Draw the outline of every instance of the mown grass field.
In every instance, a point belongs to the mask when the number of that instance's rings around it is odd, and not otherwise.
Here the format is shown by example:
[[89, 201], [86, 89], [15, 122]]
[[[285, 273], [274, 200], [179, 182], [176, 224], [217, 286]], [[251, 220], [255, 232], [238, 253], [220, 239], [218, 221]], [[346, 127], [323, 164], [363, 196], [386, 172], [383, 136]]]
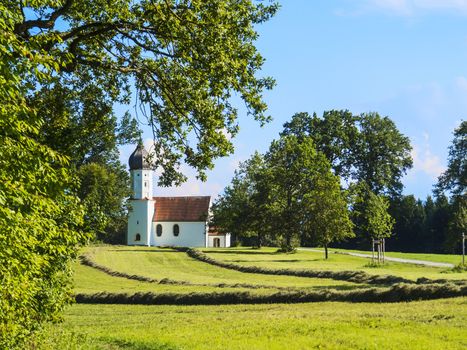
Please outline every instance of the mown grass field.
[[[274, 276], [258, 274], [249, 274], [217, 267], [189, 258], [185, 253], [169, 249], [165, 249], [138, 247], [97, 247], [90, 250], [91, 257], [96, 263], [106, 266], [114, 270], [132, 274], [137, 274], [157, 279], [168, 278], [178, 281], [186, 281], [196, 284], [248, 284], [272, 287], [321, 288], [336, 288], [345, 289], [366, 287], [363, 285], [329, 279], [315, 279], [285, 276]], [[238, 250], [239, 256], [243, 256], [243, 251]], [[269, 255], [265, 250], [264, 259]]]
[[[257, 250], [246, 248], [230, 248], [228, 249], [202, 249], [205, 253], [217, 260], [222, 260], [248, 266], [257, 266], [273, 268], [302, 269], [331, 270], [335, 271], [346, 270], [360, 270], [372, 274], [382, 275], [389, 274], [403, 277], [409, 279], [415, 280], [422, 277], [433, 279], [466, 279], [466, 274], [460, 272], [456, 273], [447, 268], [433, 267], [393, 262], [387, 262], [383, 265], [379, 267], [371, 267], [369, 259], [334, 253], [335, 249], [330, 249], [329, 260], [324, 259], [324, 253], [320, 252], [300, 250], [293, 254], [278, 254], [275, 248], [264, 248]], [[457, 264], [461, 261], [459, 256], [428, 254], [387, 253], [387, 256], [391, 256], [410, 259], [414, 259]]]
[[[193, 306], [169, 305], [117, 305], [75, 304], [67, 309], [63, 324], [49, 325], [43, 337], [37, 341], [41, 349], [141, 349], [350, 349], [467, 349], [467, 297], [456, 298], [402, 303], [357, 303], [325, 302], [294, 304], [285, 304]], [[281, 288], [290, 287], [309, 290], [327, 288], [340, 289], [367, 288], [365, 285], [327, 279], [266, 275], [228, 270], [192, 259], [182, 252], [167, 249], [104, 246], [87, 248], [85, 252], [97, 263], [112, 270], [149, 277], [159, 280], [166, 278], [192, 283], [187, 285], [150, 283], [111, 276], [94, 268], [75, 263], [75, 289], [77, 293], [116, 292], [135, 293], [139, 292], [176, 293], [243, 291], [249, 288], [227, 287], [237, 283], [270, 286], [249, 290], [254, 293], [274, 293]], [[367, 259], [331, 253], [330, 261], [325, 261], [320, 253], [300, 251], [296, 254], [276, 254], [274, 249], [267, 248], [260, 250], [234, 248], [236, 249], [208, 249], [204, 251], [215, 259], [250, 265], [293, 269], [302, 268], [342, 270], [364, 270], [370, 273], [383, 273], [415, 278], [421, 277], [467, 279], [467, 273], [448, 273], [443, 269], [393, 263], [381, 268], [366, 268]], [[423, 257], [423, 260], [450, 262]], [[219, 287], [224, 282], [227, 286]]]

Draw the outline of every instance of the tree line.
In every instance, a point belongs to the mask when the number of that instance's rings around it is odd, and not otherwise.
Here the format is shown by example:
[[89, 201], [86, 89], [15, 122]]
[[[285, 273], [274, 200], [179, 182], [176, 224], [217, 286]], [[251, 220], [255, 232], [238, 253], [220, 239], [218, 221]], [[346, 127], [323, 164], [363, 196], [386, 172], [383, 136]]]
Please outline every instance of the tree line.
[[[461, 233], [465, 230], [466, 140], [466, 122], [462, 122], [459, 128], [455, 131], [453, 144], [450, 148], [447, 171], [441, 176], [436, 188], [436, 201], [429, 196], [425, 202], [402, 194], [402, 177], [412, 165], [410, 140], [400, 133], [393, 121], [376, 113], [353, 114], [346, 110], [331, 110], [323, 113], [322, 117], [305, 113], [297, 113], [285, 124], [278, 140], [273, 141], [268, 151], [264, 154], [255, 153], [250, 159], [240, 164], [231, 183], [214, 203], [212, 223], [221, 230], [232, 233], [237, 243], [260, 247], [264, 245], [280, 245], [282, 250], [290, 251], [299, 245], [306, 246], [319, 245], [325, 247], [325, 256], [330, 243], [340, 247], [368, 249], [370, 240], [391, 237], [387, 242], [388, 249], [406, 252], [458, 252]], [[451, 192], [451, 198], [446, 197], [445, 190]]]

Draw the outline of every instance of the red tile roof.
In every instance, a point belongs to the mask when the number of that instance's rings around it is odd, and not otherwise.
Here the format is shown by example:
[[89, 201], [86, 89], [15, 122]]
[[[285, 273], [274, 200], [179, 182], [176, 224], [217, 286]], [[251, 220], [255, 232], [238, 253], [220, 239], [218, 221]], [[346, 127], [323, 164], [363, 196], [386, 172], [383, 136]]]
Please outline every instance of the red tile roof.
[[211, 236], [225, 236], [225, 233], [223, 233], [219, 232], [218, 228], [216, 227], [210, 226], [208, 231], [208, 235]]
[[187, 222], [206, 221], [207, 219], [210, 201], [210, 196], [187, 196], [185, 197], [154, 197], [155, 202], [155, 212], [153, 218], [153, 222], [166, 221], [176, 221], [180, 222], [183, 221]]

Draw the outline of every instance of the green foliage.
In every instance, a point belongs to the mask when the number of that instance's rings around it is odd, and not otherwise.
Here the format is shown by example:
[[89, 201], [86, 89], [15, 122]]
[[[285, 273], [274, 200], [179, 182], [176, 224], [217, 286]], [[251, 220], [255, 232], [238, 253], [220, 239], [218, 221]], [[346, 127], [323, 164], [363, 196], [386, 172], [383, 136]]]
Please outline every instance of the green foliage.
[[467, 121], [462, 121], [459, 127], [454, 132], [454, 137], [452, 144], [449, 148], [448, 167], [446, 171], [439, 177], [436, 189], [437, 195], [444, 191], [450, 191], [457, 196], [467, 196]]
[[321, 176], [329, 175], [330, 169], [329, 164], [323, 155], [315, 150], [313, 142], [309, 139], [302, 141], [293, 136], [286, 136], [272, 142], [266, 157], [269, 171], [267, 176], [271, 194], [269, 205], [269, 216], [272, 229], [276, 237], [286, 250], [291, 250], [299, 242], [300, 236], [311, 236], [311, 227], [307, 224], [311, 218], [309, 206], [314, 204], [305, 199], [315, 190], [328, 190], [328, 188], [318, 188], [317, 183]]
[[131, 101], [130, 86], [136, 87], [137, 110], [152, 128], [156, 142], [153, 156], [156, 165], [163, 168], [160, 184], [178, 184], [186, 179], [178, 170], [178, 164], [183, 161], [198, 170], [199, 177], [205, 179], [205, 169], [212, 168], [214, 159], [232, 153], [233, 147], [228, 135], [233, 136], [238, 132], [237, 111], [231, 103], [232, 93], [240, 96], [245, 103], [249, 114], [262, 123], [269, 120], [261, 93], [274, 85], [273, 79], [255, 77], [265, 61], [253, 45], [258, 36], [255, 26], [266, 21], [277, 12], [277, 3], [266, 4], [255, 0], [174, 0], [134, 1], [124, 0], [115, 2], [70, 0], [53, 1], [42, 0], [27, 3], [21, 6], [10, 4], [9, 9], [15, 17], [14, 27], [9, 31], [14, 37], [25, 42], [34, 42], [39, 50], [53, 57], [56, 63], [53, 82], [44, 88], [56, 96], [70, 93], [83, 102], [85, 96], [94, 98], [89, 104], [73, 106], [92, 115], [108, 111], [116, 101], [127, 105]]
[[293, 116], [291, 121], [284, 124], [282, 135], [294, 135], [302, 139], [310, 136], [315, 142], [318, 151], [322, 152], [331, 163], [334, 173], [351, 183], [364, 182], [375, 194], [386, 193], [393, 195], [398, 194], [402, 191], [401, 178], [412, 165], [412, 159], [410, 155], [411, 148], [409, 139], [400, 133], [392, 120], [387, 117], [382, 117], [377, 113], [365, 113], [358, 116], [352, 115], [348, 110], [333, 110], [324, 112], [321, 119], [316, 114], [312, 116], [307, 113], [298, 113]]
[[213, 225], [218, 226], [223, 231], [232, 233], [239, 238], [252, 235], [257, 237], [256, 246], [266, 243], [277, 242], [281, 247], [281, 251], [292, 252], [301, 241], [310, 237], [326, 245], [333, 241], [352, 236], [352, 227], [345, 202], [339, 188], [339, 178], [331, 173], [330, 165], [322, 153], [316, 151], [313, 141], [309, 138], [301, 139], [295, 136], [284, 136], [272, 142], [269, 151], [263, 156], [257, 154], [241, 165], [230, 185], [225, 190], [223, 195], [218, 198], [213, 207]]
[[265, 174], [267, 170], [265, 161], [263, 156], [256, 152], [250, 159], [240, 164], [239, 168], [235, 173], [234, 177], [230, 185], [225, 188], [223, 195], [218, 198], [214, 203], [212, 207], [213, 216], [211, 225], [224, 232], [231, 233], [235, 242], [250, 236], [255, 238], [253, 245], [259, 248], [270, 238], [270, 222], [267, 217], [268, 213], [266, 209], [267, 201], [269, 197]]
[[389, 200], [382, 196], [370, 192], [367, 194], [366, 205], [363, 214], [365, 225], [365, 229], [371, 238], [378, 239], [387, 238], [391, 236], [394, 224], [394, 220], [388, 212], [389, 204]]
[[45, 321], [57, 320], [63, 308], [70, 300], [68, 277], [70, 273], [68, 262], [76, 253], [76, 245], [84, 241], [85, 235], [75, 229], [82, 221], [82, 212], [77, 200], [72, 194], [74, 180], [67, 168], [70, 164], [66, 158], [36, 140], [43, 121], [28, 104], [24, 96], [28, 90], [27, 80], [47, 83], [48, 74], [59, 67], [52, 57], [37, 50], [41, 38], [32, 39], [26, 43], [13, 34], [14, 26], [22, 19], [12, 8], [11, 4], [1, 3], [0, 8], [0, 86], [0, 243], [0, 347], [11, 349], [21, 346], [22, 341]]
[[131, 193], [129, 183], [129, 177], [127, 172], [123, 166], [118, 163], [109, 165], [101, 165], [97, 163], [91, 163], [81, 166], [78, 170], [78, 176], [80, 179], [80, 186], [78, 190], [78, 194], [85, 209], [85, 216], [84, 227], [85, 231], [94, 234], [95, 239], [113, 243], [125, 243], [125, 237], [127, 220], [125, 199], [129, 197]]
[[345, 240], [343, 239], [354, 237], [353, 224], [350, 219], [346, 201], [341, 191], [338, 177], [334, 175], [329, 171], [327, 174], [323, 173], [316, 180], [313, 185], [313, 190], [307, 193], [303, 201], [303, 205], [305, 205], [309, 208], [308, 217], [306, 224], [314, 235], [317, 243], [325, 248], [325, 258], [328, 259], [328, 247], [330, 243]]

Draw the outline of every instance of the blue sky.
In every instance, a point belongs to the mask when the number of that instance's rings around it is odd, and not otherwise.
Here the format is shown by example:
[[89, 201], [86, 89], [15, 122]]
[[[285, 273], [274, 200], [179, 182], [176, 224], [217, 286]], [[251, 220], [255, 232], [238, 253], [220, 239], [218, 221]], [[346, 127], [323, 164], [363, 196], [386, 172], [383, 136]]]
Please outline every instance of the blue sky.
[[[348, 109], [355, 114], [374, 111], [391, 118], [402, 133], [409, 137], [413, 147], [414, 167], [404, 178], [404, 193], [423, 198], [430, 194], [437, 177], [445, 169], [449, 145], [452, 139], [452, 132], [467, 115], [467, 0], [281, 0], [281, 9], [275, 18], [258, 28], [260, 36], [256, 46], [267, 61], [261, 74], [273, 76], [277, 82], [275, 89], [264, 95], [274, 121], [262, 128], [246, 116], [244, 109], [239, 108], [241, 131], [234, 141], [236, 152], [231, 156], [217, 161], [215, 169], [209, 173], [206, 184], [195, 180], [193, 171], [184, 168], [190, 177], [189, 182], [178, 188], [156, 188], [157, 195], [208, 195], [217, 196], [230, 181], [239, 162], [247, 159], [256, 150], [264, 152], [282, 129], [282, 125], [295, 113], [303, 111], [320, 113], [332, 109]], [[121, 149], [121, 159], [126, 162], [133, 148], [128, 146]], [[151, 132], [144, 129], [146, 142], [150, 144]]]

